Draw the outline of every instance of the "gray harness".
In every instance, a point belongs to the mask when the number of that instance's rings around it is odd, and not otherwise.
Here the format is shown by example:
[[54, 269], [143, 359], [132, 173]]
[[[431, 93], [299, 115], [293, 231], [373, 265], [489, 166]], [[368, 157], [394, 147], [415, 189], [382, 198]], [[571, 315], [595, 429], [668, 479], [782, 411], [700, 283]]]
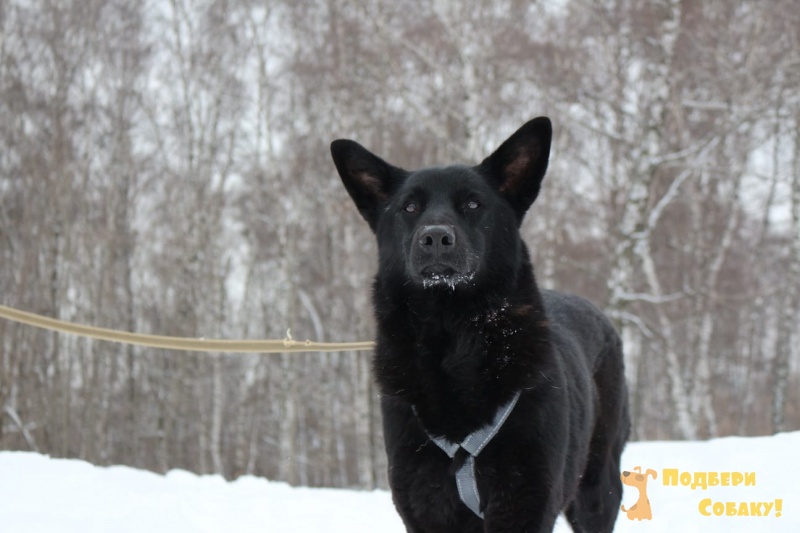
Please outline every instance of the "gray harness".
[[462, 502], [479, 517], [483, 519], [483, 514], [480, 509], [480, 499], [475, 472], [475, 459], [486, 445], [493, 439], [512, 411], [520, 395], [519, 390], [507, 403], [499, 408], [490, 424], [482, 426], [470, 434], [460, 443], [455, 443], [443, 437], [436, 437], [425, 431], [431, 441], [432, 441], [452, 459], [460, 447], [470, 454], [455, 474], [457, 489]]

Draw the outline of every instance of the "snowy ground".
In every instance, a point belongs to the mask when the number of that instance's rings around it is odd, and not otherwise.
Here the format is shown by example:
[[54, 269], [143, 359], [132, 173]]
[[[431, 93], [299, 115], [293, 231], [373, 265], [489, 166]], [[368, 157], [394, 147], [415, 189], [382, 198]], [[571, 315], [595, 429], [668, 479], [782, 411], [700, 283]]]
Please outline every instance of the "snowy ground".
[[[198, 476], [182, 471], [173, 471], [164, 476], [120, 466], [100, 468], [78, 460], [51, 459], [34, 453], [4, 452], [0, 454], [0, 533], [179, 532], [370, 532], [391, 533], [404, 531], [387, 492], [297, 488], [248, 476], [229, 483], [217, 476]], [[625, 470], [639, 466], [656, 470], [658, 479], [650, 479], [647, 487], [653, 518], [649, 521], [633, 521], [620, 512], [615, 531], [628, 532], [677, 531], [800, 532], [800, 458], [800, 432], [758, 438], [725, 438], [707, 442], [635, 443], [627, 447], [623, 460]], [[663, 485], [663, 470], [673, 468], [689, 474], [715, 472], [724, 480], [725, 473], [755, 472], [755, 486], [721, 486], [693, 489], [678, 482], [677, 486]], [[768, 516], [716, 516], [713, 509], [756, 510], [765, 515], [769, 504]], [[623, 502], [628, 509], [638, 497], [636, 489], [626, 488]], [[562, 521], [555, 531], [569, 531]], [[780, 505], [780, 516], [776, 516], [776, 505]], [[711, 515], [703, 517], [701, 507]]]

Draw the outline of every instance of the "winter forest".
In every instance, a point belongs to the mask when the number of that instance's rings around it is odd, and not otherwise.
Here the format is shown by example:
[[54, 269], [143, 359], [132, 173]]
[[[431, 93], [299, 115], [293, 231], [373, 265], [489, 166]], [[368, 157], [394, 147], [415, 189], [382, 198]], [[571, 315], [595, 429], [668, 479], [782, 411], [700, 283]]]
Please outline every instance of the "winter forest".
[[[765, 435], [800, 428], [800, 7], [795, 0], [502, 0], [371, 2], [324, 0], [5, 0], [0, 3], [0, 304], [61, 319], [139, 333], [227, 339], [307, 339], [333, 342], [372, 339], [370, 287], [377, 256], [372, 236], [340, 183], [327, 149], [333, 138], [351, 137], [399, 166], [410, 168], [453, 162], [477, 164], [522, 123], [540, 114], [552, 117], [555, 133], [550, 169], [542, 193], [523, 224], [540, 285], [588, 296], [611, 316], [624, 337], [635, 440], [701, 439], [729, 435]], [[0, 319], [0, 450], [26, 450], [163, 472], [174, 467], [235, 478], [249, 473], [301, 486], [385, 487], [385, 461], [369, 352], [221, 355], [143, 349], [49, 333]]]

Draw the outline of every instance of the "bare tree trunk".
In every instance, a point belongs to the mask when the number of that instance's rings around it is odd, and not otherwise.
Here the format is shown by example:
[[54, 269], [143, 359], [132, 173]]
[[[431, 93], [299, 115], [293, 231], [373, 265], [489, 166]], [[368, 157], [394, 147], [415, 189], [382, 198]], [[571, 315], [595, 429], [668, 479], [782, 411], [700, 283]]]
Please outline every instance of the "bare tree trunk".
[[213, 472], [219, 474], [225, 474], [225, 471], [222, 458], [222, 447], [223, 413], [224, 399], [222, 359], [222, 355], [214, 354], [212, 362], [212, 411], [210, 433], [210, 448], [213, 468]]
[[726, 217], [723, 231], [715, 243], [706, 243], [712, 249], [701, 252], [706, 256], [702, 262], [707, 265], [705, 272], [703, 286], [706, 290], [698, 297], [701, 314], [696, 357], [696, 368], [690, 390], [692, 405], [691, 411], [695, 420], [706, 419], [708, 437], [716, 437], [718, 433], [717, 420], [712, 401], [711, 378], [711, 368], [712, 352], [711, 343], [715, 325], [716, 293], [719, 279], [724, 263], [733, 244], [735, 232], [738, 224], [739, 191], [743, 175], [738, 168], [734, 168], [730, 177], [732, 192], [726, 203], [730, 206], [724, 216]]
[[280, 364], [286, 389], [280, 423], [279, 452], [279, 478], [291, 484], [296, 485], [298, 481], [297, 448], [297, 441], [298, 417], [297, 408], [298, 378], [296, 374], [296, 368], [291, 359], [293, 354], [280, 354]]
[[791, 190], [791, 239], [788, 251], [789, 270], [783, 303], [781, 307], [778, 335], [773, 371], [774, 388], [772, 406], [772, 429], [775, 433], [786, 430], [786, 403], [792, 350], [796, 343], [798, 324], [800, 320], [800, 288], [797, 283], [800, 278], [800, 132], [800, 114], [798, 114], [794, 130], [794, 151]]
[[356, 389], [354, 397], [355, 402], [354, 411], [356, 432], [355, 430], [358, 478], [358, 487], [370, 489], [375, 487], [373, 456], [373, 444], [372, 440], [373, 430], [372, 425], [373, 417], [371, 412], [373, 391], [371, 371], [368, 351], [351, 354], [356, 357]]

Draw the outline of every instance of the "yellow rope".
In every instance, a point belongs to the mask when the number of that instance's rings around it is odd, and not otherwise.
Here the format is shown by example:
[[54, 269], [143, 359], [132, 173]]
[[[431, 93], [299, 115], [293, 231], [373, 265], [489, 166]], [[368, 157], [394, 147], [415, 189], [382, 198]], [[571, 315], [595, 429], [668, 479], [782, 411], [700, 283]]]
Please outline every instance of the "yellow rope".
[[104, 328], [99, 328], [58, 320], [0, 305], [0, 318], [52, 331], [113, 342], [153, 348], [176, 350], [206, 352], [265, 353], [358, 351], [374, 349], [374, 343], [368, 341], [344, 343], [328, 343], [292, 340], [287, 331], [287, 338], [283, 340], [227, 340], [184, 338], [132, 333]]

